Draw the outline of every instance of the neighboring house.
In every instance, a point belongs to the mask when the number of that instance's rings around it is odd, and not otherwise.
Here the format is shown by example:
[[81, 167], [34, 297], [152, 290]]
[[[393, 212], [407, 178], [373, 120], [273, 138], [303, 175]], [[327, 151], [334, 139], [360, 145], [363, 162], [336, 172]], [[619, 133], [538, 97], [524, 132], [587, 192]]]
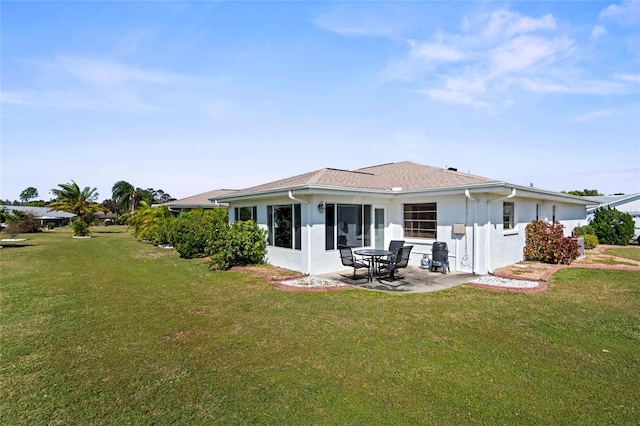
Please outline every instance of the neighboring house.
[[155, 206], [167, 206], [169, 210], [175, 213], [180, 213], [199, 208], [203, 208], [207, 209], [212, 208], [220, 208], [218, 207], [228, 208], [228, 204], [216, 202], [217, 197], [219, 197], [237, 192], [237, 190], [227, 189], [219, 189], [203, 193], [157, 205]]
[[15, 206], [5, 205], [0, 207], [5, 209], [7, 212], [18, 211], [29, 212], [33, 213], [36, 218], [40, 220], [43, 227], [47, 225], [47, 223], [52, 223], [56, 226], [62, 226], [68, 224], [71, 219], [77, 215], [61, 211], [51, 210], [47, 207], [21, 206]]
[[437, 241], [447, 243], [451, 270], [483, 274], [522, 260], [526, 225], [536, 219], [561, 222], [565, 227], [565, 235], [569, 236], [575, 226], [586, 224], [586, 207], [593, 202], [580, 197], [528, 187], [524, 187], [448, 169], [435, 168], [410, 162], [401, 162], [368, 167], [352, 171], [327, 168], [238, 191], [214, 198], [219, 202], [229, 203], [230, 221], [252, 218], [269, 232], [267, 260], [274, 265], [311, 274], [319, 274], [344, 270], [338, 255], [338, 244], [345, 243], [353, 247], [386, 248], [391, 240], [404, 240], [414, 246], [410, 263], [418, 266], [423, 254], [430, 255], [432, 244]]
[[94, 213], [95, 218], [102, 223], [105, 223], [111, 221], [116, 218], [117, 218], [117, 214], [110, 212], [98, 212]]
[[636, 194], [609, 196], [599, 196], [589, 197], [590, 199], [598, 202], [598, 205], [589, 206], [587, 210], [587, 218], [590, 222], [592, 220], [596, 209], [602, 207], [610, 207], [622, 212], [627, 213], [633, 218], [635, 225], [635, 236], [640, 237], [640, 193], [634, 193]]

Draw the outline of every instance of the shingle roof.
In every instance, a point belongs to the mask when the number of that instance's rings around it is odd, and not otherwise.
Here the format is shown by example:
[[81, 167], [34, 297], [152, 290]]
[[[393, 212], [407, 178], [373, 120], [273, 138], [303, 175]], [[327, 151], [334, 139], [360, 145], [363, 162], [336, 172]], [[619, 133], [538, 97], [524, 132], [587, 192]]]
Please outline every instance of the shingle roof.
[[231, 195], [240, 195], [282, 189], [310, 186], [332, 187], [346, 189], [350, 188], [355, 189], [389, 190], [400, 187], [404, 190], [417, 189], [428, 189], [500, 182], [495, 180], [455, 171], [427, 166], [407, 161], [396, 163], [392, 163], [358, 169], [354, 171], [326, 168], [248, 188], [237, 192]]
[[9, 211], [15, 211], [30, 212], [34, 214], [37, 218], [45, 219], [50, 218], [71, 218], [76, 216], [75, 214], [56, 210], [52, 210], [47, 207], [25, 206], [17, 206], [3, 205], [2, 207]]
[[410, 189], [430, 189], [444, 187], [449, 187], [490, 183], [498, 183], [499, 181], [492, 179], [456, 171], [451, 169], [445, 169], [433, 167], [406, 161], [404, 162], [383, 164], [359, 169], [360, 172], [372, 173], [385, 179], [394, 187], [399, 187], [405, 190]]
[[218, 189], [176, 200], [161, 204], [161, 206], [179, 207], [208, 206], [213, 206], [213, 202], [209, 200], [238, 192], [237, 190], [231, 189]]

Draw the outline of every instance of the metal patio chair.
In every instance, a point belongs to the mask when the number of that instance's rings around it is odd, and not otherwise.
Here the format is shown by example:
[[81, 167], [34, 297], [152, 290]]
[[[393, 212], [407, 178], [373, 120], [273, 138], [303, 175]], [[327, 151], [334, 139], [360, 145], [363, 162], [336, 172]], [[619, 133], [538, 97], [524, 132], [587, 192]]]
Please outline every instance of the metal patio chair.
[[356, 258], [353, 253], [351, 247], [342, 245], [338, 246], [340, 254], [341, 261], [343, 266], [349, 267], [353, 267], [353, 279], [356, 279], [356, 272], [358, 269], [365, 268], [369, 271], [369, 264], [365, 260]]

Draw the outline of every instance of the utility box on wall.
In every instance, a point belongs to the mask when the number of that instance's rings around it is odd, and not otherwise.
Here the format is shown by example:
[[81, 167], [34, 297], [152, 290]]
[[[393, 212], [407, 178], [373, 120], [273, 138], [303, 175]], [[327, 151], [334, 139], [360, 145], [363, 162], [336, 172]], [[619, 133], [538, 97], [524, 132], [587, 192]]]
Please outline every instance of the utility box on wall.
[[457, 235], [465, 235], [465, 231], [466, 227], [464, 224], [454, 224], [453, 227], [453, 233]]

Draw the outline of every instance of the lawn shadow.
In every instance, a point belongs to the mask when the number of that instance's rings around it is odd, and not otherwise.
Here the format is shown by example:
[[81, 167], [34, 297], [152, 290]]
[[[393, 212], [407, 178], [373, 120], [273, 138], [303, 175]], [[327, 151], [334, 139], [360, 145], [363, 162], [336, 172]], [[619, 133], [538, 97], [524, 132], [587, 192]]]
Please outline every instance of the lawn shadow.
[[22, 243], [18, 244], [12, 243], [7, 244], [6, 242], [2, 242], [0, 245], [4, 251], [4, 249], [22, 248], [27, 247], [32, 247], [40, 245], [41, 244], [32, 244], [34, 243], [28, 244]]

